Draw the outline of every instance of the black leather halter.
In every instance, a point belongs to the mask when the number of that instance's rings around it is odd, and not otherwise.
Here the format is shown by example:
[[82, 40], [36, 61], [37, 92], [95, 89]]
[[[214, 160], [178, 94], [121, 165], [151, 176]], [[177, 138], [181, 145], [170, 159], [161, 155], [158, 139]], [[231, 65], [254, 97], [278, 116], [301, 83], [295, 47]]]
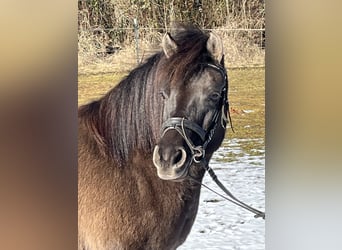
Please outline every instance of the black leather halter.
[[[224, 82], [224, 86], [221, 92], [221, 97], [218, 105], [212, 117], [210, 125], [207, 130], [204, 129], [196, 123], [187, 119], [183, 117], [172, 117], [165, 121], [162, 125], [162, 137], [168, 130], [175, 130], [183, 137], [191, 151], [192, 155], [191, 160], [198, 164], [205, 156], [205, 151], [208, 145], [211, 141], [219, 123], [225, 130], [228, 119], [227, 118], [228, 111], [229, 106], [227, 98], [228, 84], [228, 79], [226, 71], [221, 65], [208, 64], [205, 64], [205, 66], [214, 69], [219, 72], [222, 76]], [[194, 145], [193, 141], [187, 136], [185, 128], [192, 131], [198, 135], [202, 142], [202, 145]]]

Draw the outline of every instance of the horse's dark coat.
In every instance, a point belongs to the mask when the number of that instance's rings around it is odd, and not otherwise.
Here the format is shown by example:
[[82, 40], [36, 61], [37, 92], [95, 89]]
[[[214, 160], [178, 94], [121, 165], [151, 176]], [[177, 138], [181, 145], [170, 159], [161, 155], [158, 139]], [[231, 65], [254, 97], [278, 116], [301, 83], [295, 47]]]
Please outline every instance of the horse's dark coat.
[[[204, 126], [207, 114], [215, 103], [208, 103], [203, 93], [210, 92], [222, 87], [215, 82], [223, 82], [218, 73], [204, 68], [205, 63], [223, 64], [223, 55], [217, 52], [217, 46], [223, 45], [214, 43], [209, 46], [208, 35], [197, 29], [192, 27], [184, 29], [171, 37], [178, 50], [172, 51], [173, 47], [167, 48], [148, 59], [146, 63], [133, 70], [126, 78], [99, 100], [79, 108], [79, 241], [79, 249], [175, 249], [184, 242], [189, 233], [197, 213], [200, 191], [200, 185], [188, 179], [180, 181], [166, 181], [159, 178], [152, 160], [152, 152], [155, 145], [160, 143], [161, 148], [165, 141], [171, 142], [166, 146], [184, 144], [179, 135], [170, 132], [162, 139], [160, 133], [162, 122], [171, 116], [185, 116]], [[223, 140], [224, 128], [220, 128], [206, 154], [207, 161]], [[198, 164], [189, 170], [189, 174], [199, 181], [203, 179], [204, 169]]]

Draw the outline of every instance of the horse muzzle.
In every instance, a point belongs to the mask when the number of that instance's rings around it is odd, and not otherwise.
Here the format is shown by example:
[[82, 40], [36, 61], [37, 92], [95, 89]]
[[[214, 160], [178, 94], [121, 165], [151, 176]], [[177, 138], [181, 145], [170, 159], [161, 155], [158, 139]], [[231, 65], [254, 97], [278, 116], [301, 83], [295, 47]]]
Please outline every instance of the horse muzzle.
[[183, 147], [176, 147], [178, 148], [171, 147], [167, 147], [162, 149], [157, 145], [156, 145], [153, 152], [153, 162], [157, 170], [158, 177], [164, 180], [178, 180], [182, 179], [187, 176], [188, 168], [187, 153]]

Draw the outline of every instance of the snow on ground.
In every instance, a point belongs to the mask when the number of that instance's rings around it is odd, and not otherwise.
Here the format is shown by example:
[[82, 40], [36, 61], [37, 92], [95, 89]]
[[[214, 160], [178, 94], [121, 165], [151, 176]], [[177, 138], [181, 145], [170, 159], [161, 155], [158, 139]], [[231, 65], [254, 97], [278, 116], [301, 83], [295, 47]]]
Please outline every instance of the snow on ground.
[[[254, 214], [222, 198], [202, 186], [200, 201], [199, 210], [190, 234], [184, 244], [177, 249], [182, 250], [216, 250], [220, 249], [235, 250], [265, 250], [265, 221], [261, 218], [254, 218]], [[265, 155], [263, 151], [259, 156], [244, 155], [239, 145], [243, 141], [235, 140], [227, 140], [223, 145], [214, 155], [210, 163], [219, 179], [232, 193], [232, 194], [243, 202], [261, 211], [265, 211]], [[237, 157], [237, 160], [232, 162], [223, 162], [221, 158], [228, 151], [242, 156]], [[223, 192], [216, 185], [207, 173], [202, 182], [222, 194]]]

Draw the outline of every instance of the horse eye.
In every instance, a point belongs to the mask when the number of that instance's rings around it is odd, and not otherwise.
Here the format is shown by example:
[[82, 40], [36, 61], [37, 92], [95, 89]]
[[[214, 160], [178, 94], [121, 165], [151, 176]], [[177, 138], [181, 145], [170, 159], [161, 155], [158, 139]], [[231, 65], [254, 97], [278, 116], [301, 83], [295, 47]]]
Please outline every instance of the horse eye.
[[211, 98], [209, 99], [215, 102], [217, 102], [221, 97], [221, 95], [219, 93], [215, 92], [216, 93], [212, 93], [209, 98]]

